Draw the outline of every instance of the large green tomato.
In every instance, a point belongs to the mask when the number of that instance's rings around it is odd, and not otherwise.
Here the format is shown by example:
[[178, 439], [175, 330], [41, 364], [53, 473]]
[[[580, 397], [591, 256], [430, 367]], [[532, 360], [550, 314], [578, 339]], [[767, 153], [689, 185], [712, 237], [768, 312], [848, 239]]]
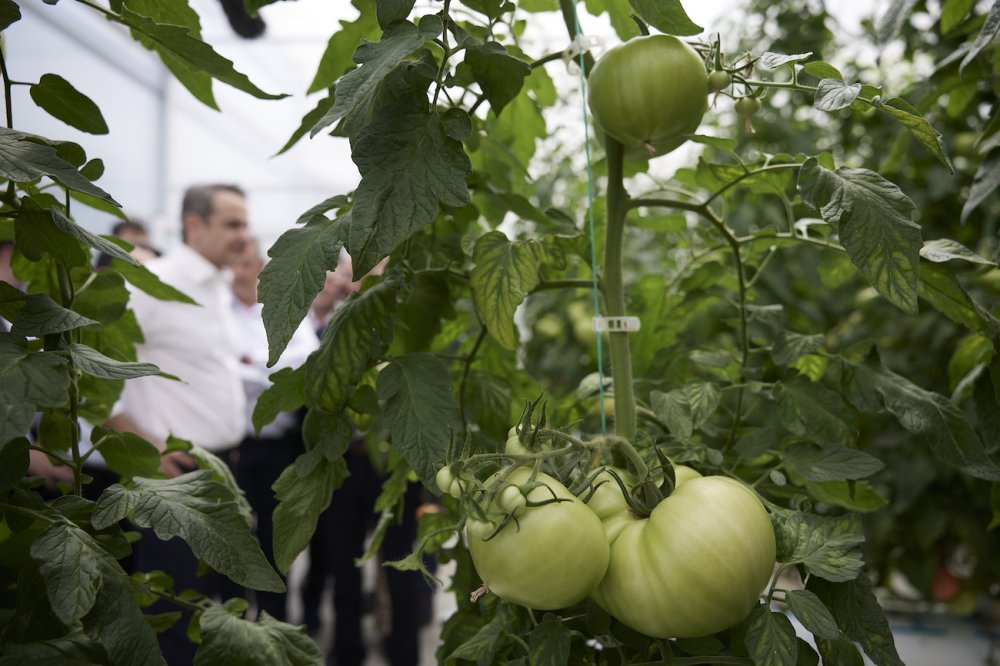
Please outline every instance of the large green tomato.
[[[516, 521], [509, 521], [501, 531], [490, 540], [468, 533], [468, 544], [476, 570], [489, 589], [503, 600], [542, 610], [553, 610], [567, 607], [586, 599], [604, 576], [609, 560], [609, 547], [600, 518], [557, 480], [540, 472], [535, 478], [546, 486], [536, 487], [529, 492], [527, 499], [536, 502], [557, 497], [568, 501], [516, 508]], [[531, 476], [529, 468], [520, 468], [507, 479], [515, 486], [526, 484]], [[501, 507], [491, 507], [499, 515], [504, 515]], [[510, 509], [511, 505], [501, 492], [502, 501]]]
[[683, 135], [695, 132], [708, 108], [708, 76], [704, 62], [694, 50], [673, 36], [651, 35], [632, 39], [611, 49], [599, 59], [588, 77], [588, 103], [596, 123], [609, 135], [624, 145], [628, 158], [650, 158], [668, 153], [684, 142]]
[[629, 513], [617, 485], [604, 485], [599, 490], [617, 491], [617, 495], [606, 493], [593, 497], [589, 505], [603, 520], [611, 546], [611, 557], [606, 576], [591, 596], [614, 617], [635, 630], [660, 639], [703, 636], [726, 629], [745, 618], [757, 602], [759, 594], [770, 579], [775, 561], [775, 540], [771, 523], [761, 502], [751, 490], [735, 480], [719, 476], [702, 477], [691, 469], [675, 467], [678, 484], [674, 492], [656, 507], [648, 518], [640, 519]]

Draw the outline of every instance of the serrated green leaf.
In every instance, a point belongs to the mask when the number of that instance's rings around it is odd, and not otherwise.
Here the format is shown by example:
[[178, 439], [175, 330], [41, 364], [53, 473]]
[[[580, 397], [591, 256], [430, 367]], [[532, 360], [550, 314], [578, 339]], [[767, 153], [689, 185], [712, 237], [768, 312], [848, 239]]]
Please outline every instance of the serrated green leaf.
[[838, 227], [840, 241], [854, 264], [876, 289], [891, 302], [907, 313], [917, 313], [917, 294], [919, 250], [922, 245], [920, 227], [911, 218], [915, 205], [898, 187], [875, 172], [865, 169], [840, 169], [834, 172], [824, 168], [811, 157], [800, 169], [798, 187], [804, 201], [819, 210], [824, 220]]
[[259, 395], [254, 405], [252, 420], [255, 431], [258, 435], [263, 427], [272, 422], [282, 412], [293, 412], [304, 404], [304, 366], [296, 369], [284, 368], [269, 376], [270, 385]]
[[657, 417], [666, 424], [671, 434], [683, 440], [689, 440], [693, 433], [694, 426], [686, 395], [682, 390], [676, 389], [666, 393], [658, 391], [653, 391], [650, 396], [651, 406]]
[[962, 338], [955, 347], [948, 365], [949, 386], [953, 391], [975, 368], [986, 366], [992, 361], [996, 353], [992, 338], [979, 334], [971, 334]]
[[38, 106], [57, 119], [81, 131], [97, 135], [107, 134], [109, 130], [98, 106], [88, 97], [76, 89], [67, 80], [55, 74], [43, 74], [38, 83], [29, 87], [31, 98]]
[[504, 615], [497, 613], [490, 622], [484, 625], [470, 638], [457, 647], [447, 658], [448, 661], [460, 659], [465, 659], [482, 663], [492, 663], [496, 650], [498, 640], [503, 630], [504, 624]]
[[795, 445], [786, 450], [782, 462], [807, 479], [818, 482], [844, 480], [855, 480], [869, 477], [884, 468], [884, 462], [860, 450], [837, 445], [819, 448], [803, 445]]
[[495, 340], [508, 349], [514, 349], [518, 343], [513, 321], [515, 311], [530, 291], [539, 283], [537, 256], [529, 242], [510, 242], [502, 232], [492, 231], [479, 237], [472, 257], [475, 264], [471, 274], [473, 299], [487, 329]]
[[852, 642], [846, 639], [840, 639], [836, 641], [830, 641], [823, 639], [817, 639], [816, 642], [817, 647], [824, 664], [830, 664], [838, 666], [865, 666], [865, 660], [861, 653], [859, 648]]
[[9, 333], [0, 333], [0, 413], [0, 442], [5, 443], [16, 438], [23, 437], [31, 427], [35, 413], [43, 407], [57, 407], [68, 400], [69, 376], [65, 359], [52, 353], [28, 351], [25, 339]]
[[804, 487], [816, 501], [844, 508], [850, 511], [857, 511], [863, 513], [868, 513], [879, 510], [888, 504], [888, 500], [883, 496], [867, 481], [837, 481], [819, 482], [805, 481]]
[[39, 562], [41, 572], [45, 579], [50, 606], [60, 621], [69, 626], [85, 616], [93, 606], [102, 580], [102, 560], [114, 560], [85, 531], [67, 522], [50, 524], [38, 537], [31, 546], [31, 557]]
[[793, 361], [793, 363], [789, 366], [813, 382], [819, 382], [823, 377], [829, 364], [827, 357], [819, 354], [807, 354]]
[[802, 564], [808, 572], [817, 577], [836, 582], [850, 581], [857, 577], [864, 567], [860, 546], [865, 540], [858, 515], [854, 514], [834, 518], [781, 509], [772, 511], [771, 517], [775, 532], [777, 548], [777, 559], [787, 564]]
[[776, 338], [772, 352], [772, 357], [778, 365], [787, 366], [804, 356], [811, 354], [821, 348], [824, 342], [825, 336], [821, 334], [815, 335], [804, 335], [782, 330]]
[[[111, 470], [123, 477], [142, 476], [154, 476], [158, 474], [160, 462], [160, 452], [156, 447], [141, 437], [132, 433], [123, 433], [96, 427], [92, 434], [92, 440], [99, 446], [99, 450], [107, 465]], [[101, 528], [108, 525], [101, 523]]]
[[277, 620], [265, 613], [254, 623], [235, 616], [222, 607], [214, 606], [203, 613], [199, 620], [201, 640], [194, 658], [194, 666], [206, 666], [223, 663], [233, 666], [271, 666], [277, 664], [292, 666], [311, 666], [321, 662], [322, 655], [317, 645], [308, 635], [304, 626], [294, 626]]
[[835, 111], [849, 107], [860, 96], [862, 85], [858, 83], [849, 85], [839, 79], [829, 78], [821, 80], [818, 84], [814, 99], [814, 107], [820, 110], [830, 112]]
[[122, 520], [133, 511], [138, 502], [139, 496], [118, 484], [114, 484], [103, 491], [96, 504], [92, 517], [92, 521], [95, 527], [101, 530]]
[[472, 73], [482, 90], [495, 114], [499, 115], [504, 107], [519, 94], [526, 78], [532, 72], [529, 64], [510, 55], [502, 45], [496, 42], [489, 42], [466, 49], [464, 62], [468, 64]]
[[970, 294], [965, 290], [947, 267], [936, 264], [923, 264], [920, 274], [919, 291], [921, 297], [950, 319], [974, 331], [989, 335], [995, 335], [998, 327], [997, 320], [982, 306], [973, 300]]
[[895, 38], [898, 34], [905, 20], [910, 14], [913, 7], [916, 3], [916, 0], [890, 0], [889, 6], [878, 19], [876, 25], [876, 36], [879, 44], [885, 44]]
[[284, 583], [270, 566], [259, 546], [250, 533], [249, 527], [231, 490], [224, 485], [211, 479], [212, 473], [206, 470], [198, 470], [174, 478], [162, 480], [156, 479], [135, 478], [130, 492], [138, 495], [131, 519], [141, 527], [152, 528], [159, 539], [166, 540], [179, 536], [189, 545], [196, 556], [238, 584], [254, 589], [278, 592], [285, 591]]
[[268, 366], [275, 364], [305, 317], [316, 295], [323, 289], [328, 271], [336, 269], [343, 240], [342, 236], [349, 224], [349, 217], [345, 216], [333, 221], [317, 213], [305, 226], [293, 228], [283, 233], [267, 252], [271, 259], [260, 273], [257, 299], [263, 304], [262, 317], [267, 334], [269, 350]]
[[685, 11], [679, 0], [629, 0], [629, 4], [644, 21], [658, 30], [667, 34], [679, 36], [689, 36], [701, 33], [704, 29], [692, 21]]
[[1000, 185], [1000, 154], [994, 153], [981, 163], [977, 170], [967, 199], [963, 206], [960, 217], [960, 221], [964, 224], [973, 211], [981, 205]]
[[868, 656], [879, 666], [903, 666], [895, 647], [888, 621], [873, 592], [871, 583], [866, 574], [862, 573], [852, 580], [841, 582], [831, 582], [817, 578], [811, 578], [807, 585], [807, 589], [815, 594], [832, 613], [840, 628], [851, 640], [860, 643]]
[[4, 652], [0, 659], [0, 666], [89, 666], [93, 664], [110, 663], [110, 658], [102, 647], [85, 634], [81, 628], [62, 636], [28, 643], [15, 643], [9, 640], [4, 647]]
[[394, 449], [403, 455], [411, 467], [426, 485], [433, 487], [434, 477], [446, 455], [453, 435], [457, 429], [459, 412], [458, 405], [451, 392], [451, 375], [445, 363], [430, 353], [414, 353], [395, 359], [379, 373], [377, 384], [378, 398], [384, 403], [383, 414]]
[[373, 287], [352, 295], [335, 312], [325, 331], [319, 348], [309, 356], [305, 366], [304, 391], [307, 406], [319, 408], [331, 414], [338, 414], [343, 410], [363, 375], [374, 362], [382, 356], [392, 340], [398, 292], [403, 278], [391, 274]]
[[311, 130], [319, 121], [322, 117], [332, 109], [335, 102], [333, 92], [331, 89], [327, 96], [319, 99], [315, 107], [304, 115], [300, 124], [281, 148], [275, 153], [275, 157], [283, 154], [289, 150]]
[[406, 19], [413, 8], [414, 4], [414, 0], [376, 0], [378, 24], [384, 29], [394, 21]]
[[30, 463], [29, 444], [26, 438], [20, 437], [9, 441], [0, 439], [0, 492], [5, 492], [15, 485], [27, 473]]
[[[90, 260], [89, 253], [82, 251], [83, 260], [80, 262], [77, 254], [65, 257], [60, 254], [63, 243], [79, 241], [85, 246], [134, 266], [138, 266], [137, 261], [126, 251], [116, 244], [88, 231], [75, 223], [54, 206], [48, 209], [39, 206], [32, 200], [26, 200], [15, 223], [19, 244], [22, 237], [28, 235], [24, 225], [31, 225], [32, 253], [37, 253], [39, 248], [49, 248], [61, 260], [69, 266], [87, 265]], [[25, 255], [31, 257], [25, 249], [21, 248]]]
[[177, 289], [161, 281], [159, 277], [144, 266], [131, 264], [119, 259], [112, 259], [110, 269], [118, 273], [131, 284], [145, 293], [161, 301], [170, 301], [198, 305], [193, 299]]
[[160, 374], [160, 369], [152, 363], [122, 362], [108, 357], [87, 345], [74, 343], [69, 346], [69, 352], [76, 366], [82, 371], [92, 376], [107, 379], [129, 379]]
[[352, 257], [355, 276], [361, 277], [400, 244], [421, 230], [437, 216], [440, 205], [459, 207], [471, 202], [465, 178], [471, 173], [471, 164], [460, 142], [448, 136], [445, 125], [436, 113], [411, 112], [402, 105], [391, 105], [382, 109], [376, 119], [359, 134], [355, 141], [352, 156], [363, 178], [355, 192], [355, 203], [352, 213], [348, 245]]
[[371, 98], [375, 96], [382, 81], [403, 61], [427, 41], [436, 38], [443, 28], [440, 17], [428, 16], [423, 18], [418, 26], [406, 21], [395, 23], [386, 30], [378, 42], [365, 41], [354, 51], [353, 60], [360, 66], [338, 79], [335, 90], [336, 103], [310, 131], [313, 137], [320, 131], [347, 116], [360, 106], [367, 106]]
[[849, 445], [856, 439], [857, 434], [851, 413], [838, 394], [820, 384], [798, 379], [789, 382], [779, 382], [775, 387], [774, 391], [778, 405], [778, 415], [782, 423], [790, 432], [825, 446], [830, 444]]
[[33, 141], [31, 136], [5, 127], [0, 127], [0, 176], [17, 183], [28, 183], [45, 176], [50, 177], [64, 187], [91, 195], [114, 205], [119, 205], [111, 196], [98, 187], [94, 185], [70, 164], [61, 158], [54, 147]]
[[[359, 10], [359, 17], [353, 21], [340, 21], [339, 29], [333, 32], [321, 58], [314, 77], [307, 91], [307, 95], [331, 87], [354, 63], [351, 57], [360, 42], [366, 41], [376, 36], [379, 29], [372, 1], [368, 0], [364, 2], [353, 2]], [[332, 110], [333, 95], [330, 96]]]
[[346, 464], [342, 457], [332, 462], [322, 457], [308, 475], [301, 477], [296, 473], [296, 465], [287, 466], [273, 485], [278, 504], [274, 512], [273, 550], [277, 568], [285, 574], [294, 560], [307, 546], [315, 530], [320, 515], [329, 505], [333, 491], [340, 487], [348, 474]]
[[815, 594], [806, 590], [789, 590], [786, 594], [786, 601], [791, 611], [807, 630], [819, 638], [830, 640], [838, 640], [840, 636], [840, 630], [832, 614]]
[[783, 428], [776, 426], [767, 426], [763, 428], [755, 429], [744, 435], [736, 442], [735, 448], [743, 457], [752, 459], [765, 453], [769, 450], [778, 448], [786, 434]]
[[794, 627], [786, 616], [780, 613], [770, 611], [767, 605], [761, 604], [754, 608], [748, 619], [745, 644], [756, 666], [796, 666], [797, 647]]
[[773, 71], [787, 64], [800, 62], [806, 60], [813, 55], [811, 52], [789, 55], [779, 53], [765, 52], [758, 59], [757, 64], [760, 68], [766, 71]]
[[220, 55], [210, 46], [197, 37], [190, 28], [182, 25], [161, 24], [124, 6], [121, 13], [110, 17], [128, 27], [138, 36], [146, 37], [145, 43], [151, 42], [169, 67], [172, 61], [177, 61], [197, 71], [203, 71], [220, 81], [260, 99], [281, 99], [288, 95], [267, 93], [251, 82], [249, 78], [235, 69], [232, 62]]
[[808, 62], [803, 66], [801, 71], [818, 79], [833, 79], [839, 81], [844, 81], [843, 76], [837, 68], [826, 62], [820, 61]]
[[955, 259], [971, 263], [993, 266], [997, 266], [996, 262], [981, 256], [957, 241], [952, 239], [943, 238], [934, 240], [926, 241], [920, 251], [920, 256], [925, 259], [937, 263], [943, 263]]
[[690, 382], [683, 387], [683, 392], [690, 410], [693, 426], [697, 428], [714, 415], [721, 401], [721, 393], [718, 387], [710, 382]]
[[420, 273], [414, 276], [412, 288], [407, 299], [398, 306], [399, 324], [395, 338], [405, 353], [429, 349], [434, 339], [442, 329], [443, 320], [453, 319], [456, 315], [447, 277], [439, 273]]
[[942, 136], [916, 109], [900, 98], [890, 98], [883, 101], [875, 101], [873, 105], [906, 128], [930, 153], [952, 172], [955, 172], [949, 156]]
[[0, 283], [0, 315], [13, 322], [11, 333], [18, 336], [37, 337], [65, 332], [99, 324], [100, 323], [59, 305], [46, 294], [24, 294], [6, 283]]
[[561, 620], [553, 619], [543, 621], [532, 630], [529, 639], [529, 650], [528, 665], [533, 666], [565, 666], [569, 664], [571, 644], [571, 635], [569, 630]]
[[959, 71], [960, 75], [964, 73], [965, 68], [988, 46], [992, 43], [994, 39], [1000, 31], [1000, 4], [994, 2], [987, 18], [969, 51], [965, 56], [960, 64]]
[[348, 420], [341, 415], [329, 414], [317, 409], [312, 409], [307, 412], [303, 424], [303, 440], [308, 451], [296, 459], [294, 463], [297, 475], [301, 478], [308, 476], [323, 458], [330, 462], [335, 462], [343, 457], [354, 437], [353, 427]]
[[895, 416], [906, 430], [921, 435], [934, 455], [940, 460], [959, 469], [972, 476], [990, 481], [1000, 481], [1000, 468], [989, 457], [979, 437], [966, 419], [964, 413], [943, 396], [923, 389], [904, 377], [882, 368], [877, 370], [863, 365], [847, 362], [852, 372], [847, 380], [854, 386], [853, 394], [875, 392], [881, 399], [886, 409]]

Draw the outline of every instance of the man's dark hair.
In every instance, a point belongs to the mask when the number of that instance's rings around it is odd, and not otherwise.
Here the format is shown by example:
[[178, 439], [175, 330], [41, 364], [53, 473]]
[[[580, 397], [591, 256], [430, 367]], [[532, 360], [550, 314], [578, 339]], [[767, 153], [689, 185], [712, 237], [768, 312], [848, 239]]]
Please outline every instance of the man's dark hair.
[[130, 231], [144, 233], [148, 233], [145, 224], [137, 218], [128, 218], [117, 223], [112, 227], [111, 234], [117, 237], [121, 237], [122, 233]]
[[241, 187], [231, 184], [212, 184], [210, 185], [198, 185], [189, 187], [185, 192], [182, 201], [181, 215], [182, 225], [181, 229], [182, 239], [186, 244], [186, 231], [183, 222], [189, 213], [197, 214], [205, 221], [213, 210], [214, 196], [220, 192], [231, 192], [243, 198], [247, 195]]

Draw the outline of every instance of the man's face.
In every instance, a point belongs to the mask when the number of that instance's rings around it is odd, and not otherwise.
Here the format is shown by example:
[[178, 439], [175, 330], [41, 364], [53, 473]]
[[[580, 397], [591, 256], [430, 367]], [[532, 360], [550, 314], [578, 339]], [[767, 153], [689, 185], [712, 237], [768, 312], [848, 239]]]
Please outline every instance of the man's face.
[[204, 257], [218, 267], [234, 264], [249, 243], [247, 215], [245, 199], [237, 193], [226, 191], [219, 191], [214, 194], [212, 212], [205, 218], [195, 215], [186, 221], [187, 244]]
[[256, 286], [258, 276], [263, 267], [263, 261], [260, 256], [258, 248], [255, 242], [251, 241], [246, 243], [243, 250], [232, 263], [231, 267], [234, 273], [234, 286]]

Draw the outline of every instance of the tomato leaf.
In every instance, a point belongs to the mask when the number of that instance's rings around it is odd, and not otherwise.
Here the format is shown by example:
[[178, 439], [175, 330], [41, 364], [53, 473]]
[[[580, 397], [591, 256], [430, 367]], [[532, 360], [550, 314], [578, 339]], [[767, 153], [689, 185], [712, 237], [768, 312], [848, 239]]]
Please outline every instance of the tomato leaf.
[[895, 185], [871, 170], [842, 168], [834, 172], [823, 167], [811, 157], [800, 168], [798, 186], [803, 201], [819, 210], [824, 220], [837, 227], [840, 241], [854, 264], [876, 289], [891, 302], [904, 311], [913, 314], [917, 313], [918, 253], [922, 244], [920, 226], [911, 220], [915, 204]]
[[15, 336], [37, 337], [69, 331], [89, 326], [96, 326], [98, 322], [59, 305], [47, 294], [23, 294], [15, 288], [5, 283], [0, 283], [0, 315], [14, 322], [10, 332]]
[[666, 424], [670, 433], [683, 441], [691, 438], [694, 426], [688, 403], [688, 399], [683, 390], [676, 389], [669, 392], [653, 391], [650, 396], [651, 405], [657, 417]]
[[865, 666], [865, 660], [860, 651], [854, 643], [845, 639], [841, 639], [834, 641], [816, 638], [816, 644], [819, 652], [824, 664], [835, 664], [839, 666]]
[[495, 114], [499, 115], [504, 107], [519, 94], [526, 78], [531, 72], [531, 67], [525, 62], [510, 55], [500, 43], [489, 42], [481, 45], [476, 45], [466, 50], [464, 62], [468, 64], [473, 75], [481, 87]]
[[445, 460], [452, 435], [457, 429], [459, 412], [458, 405], [451, 392], [451, 374], [443, 361], [430, 353], [414, 353], [395, 359], [380, 372], [377, 381], [378, 398], [384, 403], [383, 413], [394, 449], [405, 457], [410, 466], [429, 487], [433, 487], [434, 477], [441, 462]]
[[692, 21], [683, 8], [679, 0], [629, 0], [630, 5], [645, 22], [664, 33], [679, 36], [689, 36], [701, 33], [704, 29]]
[[806, 588], [815, 594], [831, 612], [848, 638], [861, 644], [865, 652], [878, 666], [902, 666], [887, 619], [873, 592], [872, 585], [866, 574], [862, 573], [854, 579], [842, 582], [832, 582], [818, 578], [811, 578]]
[[[199, 38], [194, 30], [184, 25], [161, 23], [123, 6], [120, 14], [108, 16], [130, 28], [139, 41], [152, 50], [156, 51], [167, 66], [176, 74], [180, 72], [179, 80], [201, 101], [216, 109], [210, 93], [206, 97], [204, 84], [194, 83], [198, 80], [192, 72], [205, 72], [220, 81], [260, 99], [281, 99], [288, 95], [267, 93], [252, 83], [248, 77], [235, 69], [232, 62], [217, 53], [214, 49]], [[152, 7], [167, 3], [150, 3]]]
[[993, 40], [1000, 31], [1000, 4], [994, 2], [989, 14], [969, 52], [963, 59], [958, 70], [963, 75], [965, 69]]
[[384, 29], [394, 21], [406, 19], [413, 8], [415, 0], [376, 0], [376, 4], [378, 24]]
[[271, 383], [256, 400], [252, 416], [252, 422], [258, 436], [263, 427], [272, 422], [281, 412], [294, 411], [304, 404], [304, 367], [294, 369], [284, 368], [268, 377]]
[[807, 479], [818, 482], [867, 478], [884, 468], [884, 462], [860, 450], [837, 445], [818, 448], [806, 445], [793, 445], [786, 450], [782, 460], [784, 464]]
[[283, 146], [275, 153], [275, 157], [281, 155], [289, 150], [313, 128], [325, 114], [329, 112], [333, 107], [335, 100], [332, 88], [326, 97], [321, 98], [317, 103], [315, 107], [304, 115], [299, 126], [292, 134]]
[[93, 184], [68, 162], [61, 157], [54, 146], [38, 142], [36, 137], [4, 127], [0, 127], [0, 176], [16, 183], [28, 183], [45, 176], [50, 177], [64, 187], [91, 195], [114, 205], [119, 205], [108, 193]]
[[92, 376], [107, 379], [128, 379], [161, 374], [159, 368], [151, 363], [122, 362], [111, 358], [86, 345], [74, 343], [69, 346], [69, 351], [77, 368]]
[[4, 439], [0, 441], [7, 443], [0, 443], [0, 492], [5, 492], [15, 485], [21, 478], [27, 474], [30, 462], [28, 440], [23, 437], [19, 437], [8, 441]]
[[864, 567], [860, 547], [865, 539], [857, 514], [833, 518], [786, 510], [775, 510], [771, 516], [775, 531], [777, 547], [777, 559], [787, 564], [803, 564], [807, 571], [818, 577], [837, 582], [853, 580]]
[[270, 260], [260, 273], [257, 299], [263, 304], [262, 317], [267, 334], [269, 351], [268, 366], [274, 366], [306, 315], [317, 294], [323, 289], [328, 271], [336, 269], [350, 213], [346, 214], [335, 220], [331, 220], [317, 213], [303, 226], [290, 229], [282, 234], [268, 251]]
[[862, 86], [858, 83], [848, 85], [839, 79], [827, 78], [821, 80], [818, 85], [814, 100], [814, 107], [824, 111], [830, 112], [849, 107], [860, 94]]
[[993, 530], [1000, 526], [1000, 484], [993, 484], [991, 491], [991, 503], [993, 515], [987, 530]]
[[0, 421], [0, 443], [24, 436], [30, 429], [36, 412], [42, 407], [57, 407], [68, 399], [69, 376], [65, 359], [52, 353], [28, 351], [25, 339], [9, 333], [0, 333], [0, 393], [4, 406], [3, 417]]
[[763, 428], [755, 429], [742, 436], [736, 443], [735, 448], [742, 456], [752, 459], [770, 450], [778, 448], [787, 433], [782, 427], [771, 425]]
[[497, 644], [506, 624], [503, 613], [497, 613], [490, 622], [484, 625], [470, 638], [457, 647], [448, 657], [447, 661], [462, 659], [476, 661], [480, 664], [488, 664], [493, 663], [493, 657], [496, 653]]
[[940, 460], [959, 469], [972, 476], [990, 481], [1000, 481], [1000, 468], [989, 457], [978, 435], [966, 419], [964, 413], [943, 396], [923, 389], [901, 376], [883, 368], [877, 370], [848, 361], [847, 392], [853, 403], [858, 404], [855, 396], [875, 393], [880, 397], [885, 409], [895, 416], [906, 430], [921, 435], [934, 455]]
[[529, 638], [529, 666], [565, 666], [569, 663], [571, 643], [570, 631], [560, 619], [550, 619], [542, 622], [533, 629]]
[[953, 239], [942, 238], [926, 241], [920, 251], [920, 256], [925, 259], [937, 263], [943, 263], [955, 259], [971, 263], [997, 267], [997, 262], [985, 258]]
[[779, 420], [792, 433], [809, 439], [823, 446], [837, 444], [846, 446], [851, 444], [857, 439], [857, 428], [850, 410], [839, 395], [821, 384], [798, 378], [788, 382], [778, 382], [773, 390], [777, 400]]
[[149, 477], [158, 475], [161, 459], [159, 449], [141, 437], [132, 433], [123, 433], [101, 428], [95, 428], [91, 436], [93, 441], [99, 443], [99, 450], [107, 465], [111, 470], [124, 477], [142, 476]]
[[817, 482], [805, 481], [804, 486], [816, 501], [827, 503], [853, 511], [868, 513], [878, 510], [885, 506], [889, 502], [866, 481], [837, 481]]
[[0, 3], [0, 31], [5, 29], [16, 21], [20, 20], [21, 16], [18, 5], [12, 0], [3, 0]]
[[[320, 514], [329, 506], [333, 492], [342, 485], [349, 473], [343, 456], [332, 461], [324, 457], [317, 460], [315, 466], [304, 476], [298, 473], [298, 460], [283, 471], [272, 487], [278, 502], [274, 512], [273, 552], [278, 570], [285, 574], [297, 556], [307, 547], [316, 528]], [[302, 454], [300, 459], [309, 454]]]
[[455, 207], [469, 204], [470, 196], [465, 179], [471, 172], [471, 165], [460, 141], [454, 138], [456, 122], [433, 113], [407, 111], [404, 104], [385, 107], [376, 119], [356, 137], [352, 155], [363, 178], [355, 193], [348, 244], [354, 263], [355, 276], [361, 277], [396, 247], [434, 220], [441, 204]]
[[[353, 59], [360, 66], [341, 77], [337, 82], [335, 90], [335, 104], [310, 131], [314, 137], [320, 131], [352, 113], [355, 109], [370, 106], [372, 100], [377, 94], [382, 81], [401, 63], [425, 42], [438, 36], [444, 27], [439, 16], [424, 16], [418, 26], [406, 21], [395, 23], [384, 32], [379, 42], [364, 41], [354, 52]], [[310, 90], [318, 89], [315, 80]]]
[[817, 637], [829, 640], [839, 640], [841, 633], [834, 617], [818, 597], [808, 590], [789, 590], [786, 594], [786, 601], [791, 611], [802, 624], [807, 629]]
[[808, 52], [790, 55], [771, 52], [764, 52], [757, 61], [757, 65], [762, 69], [766, 71], [773, 71], [784, 65], [803, 61], [812, 56], [812, 52]]
[[325, 331], [319, 348], [310, 355], [305, 365], [304, 390], [307, 406], [319, 408], [331, 414], [339, 414], [347, 404], [359, 381], [368, 369], [388, 348], [393, 335], [398, 292], [404, 279], [396, 272], [390, 272], [388, 276], [376, 285], [359, 293], [352, 294], [335, 312]]
[[746, 646], [756, 666], [795, 666], [797, 654], [795, 631], [788, 617], [783, 614], [770, 611], [767, 605], [761, 604], [754, 608], [748, 620], [745, 641]]
[[998, 321], [987, 309], [972, 299], [971, 295], [965, 290], [951, 271], [945, 266], [934, 264], [923, 264], [920, 275], [919, 292], [921, 297], [950, 319], [974, 331], [991, 336], [996, 335], [999, 326]]
[[[333, 32], [321, 58], [314, 77], [307, 90], [309, 94], [331, 87], [354, 63], [351, 57], [360, 42], [376, 37], [379, 29], [371, 0], [355, 0], [352, 4], [359, 9], [359, 17], [353, 21], [341, 20], [339, 28]], [[330, 94], [331, 108], [334, 96]]]
[[976, 172], [967, 200], [963, 206], [960, 218], [963, 225], [973, 211], [981, 205], [987, 198], [1000, 184], [1000, 153], [994, 153], [981, 163]]
[[495, 340], [508, 349], [514, 349], [518, 343], [513, 322], [516, 309], [539, 281], [537, 253], [541, 249], [534, 243], [509, 241], [502, 232], [493, 231], [482, 235], [476, 243], [473, 258], [475, 264], [471, 274], [473, 299], [486, 327]]
[[[131, 507], [132, 520], [140, 527], [150, 527], [162, 541], [179, 536], [189, 545], [196, 556], [238, 584], [255, 589], [279, 592], [284, 590], [284, 583], [270, 566], [253, 536], [231, 489], [211, 479], [212, 473], [207, 470], [198, 470], [170, 479], [158, 480], [136, 477], [130, 490], [116, 484], [102, 495], [95, 510], [95, 528], [107, 527], [103, 521], [120, 515], [119, 502]], [[101, 522], [96, 517], [99, 513], [104, 518]]]
[[801, 71], [818, 79], [832, 79], [843, 82], [843, 76], [837, 68], [827, 62], [819, 61], [815, 61], [804, 64]]
[[316, 643], [308, 635], [304, 626], [295, 626], [276, 620], [265, 612], [254, 623], [233, 615], [222, 606], [214, 606], [202, 613], [199, 621], [201, 638], [194, 660], [195, 665], [222, 663], [234, 663], [235, 654], [242, 656], [241, 662], [247, 664], [286, 664], [290, 666], [305, 666], [318, 663], [323, 659]]
[[952, 172], [954, 172], [954, 168], [948, 156], [943, 137], [917, 110], [904, 100], [900, 98], [891, 98], [883, 101], [876, 99], [873, 105], [905, 127], [930, 153]]
[[120, 259], [113, 259], [111, 264], [110, 269], [122, 275], [130, 284], [149, 295], [161, 301], [171, 301], [198, 305], [193, 299], [177, 289], [161, 281], [159, 277], [144, 266], [128, 263]]
[[823, 334], [811, 335], [804, 335], [788, 331], [781, 331], [775, 340], [772, 352], [773, 360], [779, 365], [788, 366], [800, 358], [816, 351], [822, 347], [825, 338]]
[[30, 96], [36, 104], [57, 119], [81, 131], [97, 135], [107, 134], [109, 130], [98, 106], [88, 97], [76, 89], [65, 79], [55, 74], [43, 74], [37, 84], [30, 86]]

